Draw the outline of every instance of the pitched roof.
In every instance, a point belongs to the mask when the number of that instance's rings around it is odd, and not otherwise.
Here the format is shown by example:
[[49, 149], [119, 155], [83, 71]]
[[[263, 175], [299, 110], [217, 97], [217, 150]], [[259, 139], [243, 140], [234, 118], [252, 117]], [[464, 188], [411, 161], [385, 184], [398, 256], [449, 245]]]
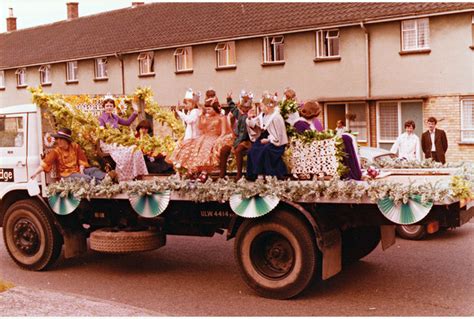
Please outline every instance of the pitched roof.
[[428, 14], [446, 13], [464, 10], [474, 10], [474, 3], [338, 3], [327, 2], [323, 3], [151, 3], [58, 22], [46, 25], [0, 34], [0, 69], [109, 55], [119, 52], [124, 53], [192, 44], [236, 38], [257, 36], [323, 27], [373, 21], [389, 18], [397, 18]]

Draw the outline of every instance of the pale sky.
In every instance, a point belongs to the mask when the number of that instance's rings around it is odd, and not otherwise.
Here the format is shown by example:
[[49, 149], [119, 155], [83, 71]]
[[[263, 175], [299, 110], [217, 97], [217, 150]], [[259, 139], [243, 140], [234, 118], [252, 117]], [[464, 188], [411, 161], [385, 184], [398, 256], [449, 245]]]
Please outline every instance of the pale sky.
[[14, 15], [17, 19], [17, 29], [21, 29], [55, 22], [67, 19], [67, 2], [79, 2], [79, 16], [83, 16], [112, 10], [129, 7], [133, 1], [149, 3], [159, 1], [145, 0], [0, 0], [0, 33], [6, 32], [6, 18], [8, 15], [8, 8], [13, 8]]

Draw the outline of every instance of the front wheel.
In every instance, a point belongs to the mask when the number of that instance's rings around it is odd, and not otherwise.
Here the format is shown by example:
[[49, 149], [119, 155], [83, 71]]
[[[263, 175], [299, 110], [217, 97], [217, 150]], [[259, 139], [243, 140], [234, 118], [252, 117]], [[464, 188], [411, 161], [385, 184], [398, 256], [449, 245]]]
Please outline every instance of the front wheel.
[[308, 286], [315, 272], [317, 255], [317, 249], [313, 232], [305, 222], [290, 212], [284, 211], [274, 211], [270, 215], [260, 219], [252, 220], [246, 220], [241, 226], [237, 234], [234, 249], [235, 257], [241, 274], [246, 284], [263, 297], [277, 299], [287, 299], [297, 295]]
[[28, 199], [16, 202], [8, 208], [5, 214], [3, 224], [3, 236], [6, 247], [9, 254], [16, 264], [25, 269], [38, 271], [46, 268], [56, 261], [60, 254], [62, 246], [62, 240], [60, 235], [53, 223], [48, 217], [44, 207], [35, 200]]
[[410, 240], [419, 240], [423, 239], [426, 235], [427, 234], [426, 229], [424, 225], [398, 225], [396, 228], [397, 234], [402, 238]]

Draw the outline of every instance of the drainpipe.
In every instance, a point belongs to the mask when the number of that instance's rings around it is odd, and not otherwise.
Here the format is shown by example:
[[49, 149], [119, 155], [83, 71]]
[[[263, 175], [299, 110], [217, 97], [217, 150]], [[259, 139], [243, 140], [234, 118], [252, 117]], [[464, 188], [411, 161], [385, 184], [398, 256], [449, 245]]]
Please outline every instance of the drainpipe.
[[371, 82], [370, 55], [370, 42], [369, 33], [366, 27], [363, 22], [360, 22], [360, 26], [363, 30], [365, 34], [366, 54], [366, 97], [368, 100], [371, 96]]
[[121, 53], [115, 52], [115, 57], [120, 61], [121, 73], [121, 79], [122, 91], [122, 95], [125, 95], [125, 85], [124, 72], [124, 68], [123, 57]]

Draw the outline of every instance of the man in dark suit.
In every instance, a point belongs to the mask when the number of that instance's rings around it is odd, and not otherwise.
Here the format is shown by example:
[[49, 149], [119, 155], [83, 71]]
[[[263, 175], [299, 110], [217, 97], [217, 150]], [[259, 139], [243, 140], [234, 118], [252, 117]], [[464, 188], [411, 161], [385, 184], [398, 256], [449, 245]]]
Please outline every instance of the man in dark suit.
[[429, 117], [427, 121], [428, 126], [428, 130], [422, 134], [421, 143], [422, 149], [425, 155], [425, 158], [431, 158], [435, 161], [440, 162], [444, 164], [446, 162], [445, 158], [445, 154], [448, 148], [448, 143], [445, 131], [436, 128], [437, 120], [433, 117]]

